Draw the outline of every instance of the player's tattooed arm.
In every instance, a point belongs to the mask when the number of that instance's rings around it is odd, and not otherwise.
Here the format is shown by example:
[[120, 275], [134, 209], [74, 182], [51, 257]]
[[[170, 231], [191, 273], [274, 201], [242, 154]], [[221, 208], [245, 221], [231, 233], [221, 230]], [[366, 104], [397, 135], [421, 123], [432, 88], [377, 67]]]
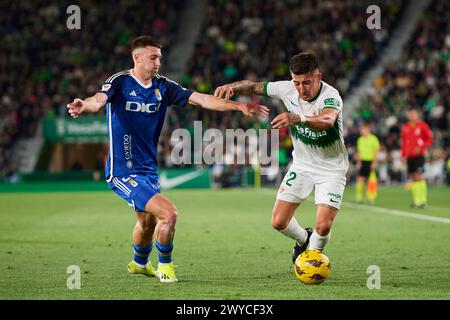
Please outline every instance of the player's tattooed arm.
[[247, 80], [241, 80], [243, 81], [238, 81], [230, 84], [230, 86], [233, 90], [235, 94], [242, 95], [250, 95], [254, 94], [259, 95], [264, 95], [264, 83], [262, 82], [254, 82]]
[[224, 85], [216, 88], [214, 95], [217, 97], [227, 99], [231, 98], [234, 95], [254, 95], [252, 94], [261, 95], [265, 95], [264, 86], [264, 82], [255, 82], [247, 80], [241, 80], [243, 81], [232, 82], [234, 83]]
[[108, 99], [108, 97], [105, 93], [99, 92], [92, 96], [87, 98], [83, 100], [76, 97], [71, 103], [67, 104], [68, 112], [73, 118], [77, 118], [80, 114], [85, 113], [94, 113], [99, 111], [101, 107], [105, 105]]
[[275, 129], [291, 126], [298, 124], [303, 124], [307, 127], [317, 130], [327, 130], [332, 128], [339, 114], [336, 110], [327, 108], [322, 111], [319, 115], [313, 116], [307, 116], [289, 113], [285, 112], [279, 115], [272, 120], [271, 125]]
[[266, 106], [248, 103], [244, 103], [222, 99], [211, 95], [193, 92], [189, 99], [189, 103], [193, 105], [197, 105], [209, 110], [222, 111], [228, 111], [237, 110], [242, 112], [247, 116], [251, 116], [256, 115], [263, 118], [267, 116], [269, 110]]

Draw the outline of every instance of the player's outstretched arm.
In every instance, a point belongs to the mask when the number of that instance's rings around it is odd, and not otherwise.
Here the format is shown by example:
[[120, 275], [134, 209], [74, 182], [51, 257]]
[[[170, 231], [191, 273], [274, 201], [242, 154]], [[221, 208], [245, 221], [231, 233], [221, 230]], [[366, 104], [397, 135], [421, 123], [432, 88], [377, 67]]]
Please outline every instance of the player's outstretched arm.
[[226, 84], [216, 88], [214, 95], [215, 96], [220, 98], [229, 99], [234, 95], [254, 95], [252, 94], [261, 95], [265, 95], [264, 86], [264, 82], [255, 82], [247, 80], [240, 81], [234, 82], [230, 84]]
[[98, 112], [100, 108], [106, 104], [108, 97], [106, 94], [99, 92], [93, 96], [87, 98], [83, 100], [78, 98], [74, 99], [75, 100], [67, 105], [68, 111], [73, 118], [77, 118], [80, 114], [85, 113], [93, 113]]
[[303, 124], [307, 127], [317, 130], [326, 130], [332, 128], [339, 114], [339, 111], [329, 108], [325, 108], [319, 115], [313, 116], [307, 116], [294, 114], [286, 112], [280, 114], [272, 120], [271, 125], [275, 129], [291, 126], [299, 124]]
[[193, 105], [199, 105], [206, 109], [220, 111], [225, 111], [238, 110], [242, 112], [247, 116], [251, 116], [256, 115], [260, 117], [264, 117], [267, 116], [269, 110], [266, 106], [260, 105], [248, 104], [227, 100], [222, 99], [211, 95], [193, 92], [189, 99], [189, 103]]

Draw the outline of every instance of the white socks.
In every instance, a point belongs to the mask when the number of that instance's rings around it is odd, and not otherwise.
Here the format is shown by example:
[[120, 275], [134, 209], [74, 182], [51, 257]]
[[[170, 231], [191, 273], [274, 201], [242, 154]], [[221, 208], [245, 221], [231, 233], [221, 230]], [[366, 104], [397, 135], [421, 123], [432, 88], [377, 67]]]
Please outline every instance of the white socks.
[[286, 236], [293, 239], [297, 241], [299, 245], [301, 245], [305, 243], [308, 235], [305, 229], [302, 228], [294, 217], [292, 217], [288, 225], [285, 229], [281, 230], [277, 230]]
[[[306, 242], [308, 234], [306, 230], [302, 228], [294, 217], [292, 217], [288, 225], [285, 229], [278, 231], [286, 236], [295, 240], [296, 240], [299, 245], [303, 245]], [[330, 240], [331, 234], [331, 230], [327, 235], [323, 236], [319, 235], [314, 228], [314, 230], [311, 236], [308, 250], [323, 250], [326, 244]]]
[[325, 236], [321, 236], [314, 230], [310, 238], [310, 242], [308, 250], [323, 250], [323, 249], [328, 241], [329, 241], [331, 235], [331, 231], [326, 235]]

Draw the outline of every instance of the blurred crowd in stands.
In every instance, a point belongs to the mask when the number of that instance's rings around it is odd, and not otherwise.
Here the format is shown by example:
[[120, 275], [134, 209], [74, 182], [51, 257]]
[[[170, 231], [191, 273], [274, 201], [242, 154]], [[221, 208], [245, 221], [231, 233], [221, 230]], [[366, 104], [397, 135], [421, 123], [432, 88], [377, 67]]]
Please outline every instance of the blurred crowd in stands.
[[[194, 51], [180, 80], [181, 84], [201, 92], [212, 93], [217, 86], [243, 79], [258, 81], [273, 81], [290, 79], [288, 64], [289, 58], [300, 51], [309, 50], [316, 52], [319, 56], [320, 66], [325, 81], [338, 88], [344, 97], [357, 81], [359, 76], [371, 65], [383, 49], [401, 17], [401, 11], [404, 1], [387, 1], [377, 3], [383, 13], [383, 28], [379, 30], [369, 30], [366, 26], [366, 10], [369, 3], [365, 1], [358, 2], [344, 1], [335, 2], [327, 1], [302, 1], [300, 5], [295, 1], [209, 1], [202, 27], [202, 36], [198, 38]], [[237, 113], [224, 115], [191, 107], [192, 112], [183, 112], [169, 111], [169, 128], [191, 126], [194, 120], [202, 121], [209, 127], [217, 127], [221, 130], [228, 128], [269, 128], [267, 121], [249, 121]], [[279, 158], [281, 166], [287, 166], [291, 158], [292, 145], [287, 128], [280, 131], [280, 148]], [[238, 97], [239, 100], [258, 102], [272, 107], [270, 119], [283, 110], [281, 102], [275, 99], [253, 97], [249, 98]], [[170, 167], [170, 130], [163, 132], [161, 162]]]
[[[102, 81], [114, 73], [132, 66], [129, 49], [130, 40], [140, 34], [158, 35], [165, 46], [163, 54], [167, 57], [175, 38], [179, 15], [184, 5], [183, 1], [145, 1], [121, 0], [114, 5], [121, 10], [111, 10], [111, 3], [106, 1], [82, 2], [82, 25], [80, 31], [66, 29], [68, 0], [57, 3], [50, 1], [0, 3], [0, 11], [9, 13], [0, 15], [0, 69], [0, 169], [6, 177], [17, 169], [10, 160], [11, 150], [18, 138], [35, 136], [40, 118], [46, 115], [67, 116], [66, 103], [80, 94], [87, 97], [97, 91]], [[376, 61], [395, 29], [406, 4], [406, 0], [368, 1], [286, 1], [266, 0], [240, 1], [208, 0], [200, 33], [193, 52], [184, 71], [178, 81], [184, 86], [205, 93], [212, 93], [217, 86], [238, 80], [271, 81], [290, 79], [288, 61], [293, 54], [306, 50], [317, 52], [325, 81], [339, 89], [344, 99], [361, 75]], [[420, 107], [437, 140], [430, 153], [430, 168], [437, 167], [448, 158], [448, 132], [450, 68], [449, 64], [450, 48], [449, 5], [444, 1], [435, 0], [425, 13], [400, 62], [394, 62], [376, 82], [372, 92], [362, 101], [359, 109], [345, 115], [346, 141], [352, 161], [358, 124], [362, 122], [373, 123], [373, 132], [379, 136], [383, 146], [380, 155], [380, 175], [385, 182], [402, 181], [405, 169], [399, 155], [399, 133], [404, 117], [404, 110], [410, 106]], [[160, 142], [159, 161], [162, 167], [172, 167], [170, 137], [173, 130], [179, 128], [193, 129], [194, 120], [202, 121], [204, 128], [218, 128], [222, 131], [228, 128], [269, 128], [267, 120], [255, 120], [242, 117], [240, 113], [218, 113], [189, 106], [184, 109], [169, 108]], [[366, 26], [367, 6], [376, 3], [382, 11], [382, 30], [369, 30]], [[280, 166], [289, 165], [292, 148], [288, 130], [280, 130]], [[267, 98], [241, 98], [271, 106], [271, 118], [283, 110], [281, 102]], [[237, 166], [225, 167], [213, 171], [230, 175], [230, 181], [220, 180], [223, 185], [232, 185], [240, 171]], [[350, 179], [355, 174], [351, 168]]]
[[0, 176], [11, 176], [16, 169], [11, 160], [13, 144], [20, 138], [35, 136], [39, 121], [45, 115], [67, 116], [66, 104], [74, 98], [79, 96], [86, 97], [93, 94], [99, 89], [100, 83], [116, 72], [132, 67], [130, 56], [130, 43], [133, 38], [142, 34], [151, 34], [159, 37], [166, 48], [165, 55], [169, 51], [176, 32], [178, 14], [183, 7], [184, 1], [180, 0], [162, 1], [141, 1], [133, 0], [105, 1], [80, 1], [78, 4], [81, 10], [81, 30], [69, 30], [65, 24], [70, 15], [66, 11], [73, 1], [41, 0], [43, 1], [0, 1], [0, 8], [0, 105]]
[[[440, 183], [449, 180], [450, 170], [450, 133], [449, 129], [450, 115], [450, 2], [443, 0], [433, 0], [427, 10], [423, 13], [411, 39], [404, 49], [400, 61], [393, 61], [381, 76], [377, 78], [370, 92], [361, 102], [360, 106], [351, 116], [351, 120], [347, 121], [346, 126], [348, 131], [346, 139], [348, 145], [353, 146], [357, 136], [358, 123], [362, 121], [372, 123], [372, 130], [380, 138], [383, 145], [380, 154], [380, 175], [385, 182], [402, 181], [405, 177], [405, 166], [400, 157], [400, 138], [401, 126], [405, 119], [406, 110], [411, 107], [421, 110], [423, 120], [427, 122], [433, 132], [434, 142], [427, 155], [427, 162], [425, 176], [430, 183]], [[351, 153], [355, 150], [350, 148]]]

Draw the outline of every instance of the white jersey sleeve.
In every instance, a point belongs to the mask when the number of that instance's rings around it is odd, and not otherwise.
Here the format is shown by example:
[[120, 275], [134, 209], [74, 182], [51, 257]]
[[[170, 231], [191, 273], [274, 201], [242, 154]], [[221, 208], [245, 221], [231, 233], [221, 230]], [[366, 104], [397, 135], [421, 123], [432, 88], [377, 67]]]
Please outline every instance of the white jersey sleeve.
[[279, 81], [275, 82], [266, 82], [264, 87], [264, 91], [266, 95], [270, 97], [274, 97], [282, 99], [286, 94], [286, 93], [290, 88], [292, 86], [292, 82], [290, 81]]
[[334, 90], [330, 90], [330, 92], [326, 92], [326, 94], [320, 96], [321, 101], [319, 101], [319, 108], [320, 112], [325, 109], [329, 108], [337, 110], [340, 113], [343, 107], [343, 101], [338, 92]]

